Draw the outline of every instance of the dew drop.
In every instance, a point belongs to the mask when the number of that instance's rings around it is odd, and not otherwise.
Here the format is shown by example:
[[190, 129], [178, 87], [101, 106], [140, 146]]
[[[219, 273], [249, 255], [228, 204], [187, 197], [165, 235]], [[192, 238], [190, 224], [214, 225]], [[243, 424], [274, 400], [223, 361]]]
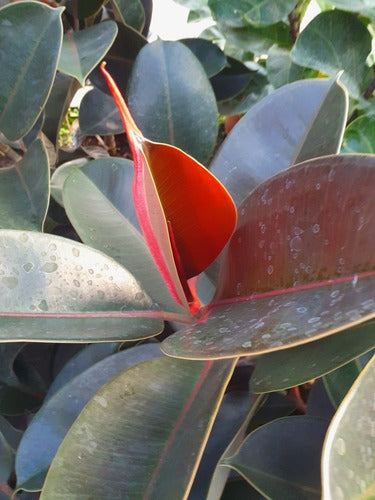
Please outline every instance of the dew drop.
[[243, 343], [242, 342], [242, 347], [245, 348], [250, 348], [252, 346], [252, 342], [251, 341], [247, 341]]
[[344, 439], [340, 438], [338, 438], [335, 444], [335, 448], [338, 454], [342, 456], [345, 455], [346, 451], [346, 445]]
[[312, 227], [312, 232], [315, 234], [319, 233], [320, 229], [320, 225], [316, 223], [316, 225], [315, 223]]
[[309, 324], [313, 324], [319, 322], [321, 318], [319, 317], [311, 317], [313, 318], [309, 318], [308, 321]]
[[295, 236], [299, 236], [304, 233], [304, 230], [297, 226], [293, 227], [292, 231]]
[[320, 190], [321, 186], [320, 182], [319, 184], [318, 182], [315, 187], [317, 189], [315, 190]]
[[297, 307], [296, 310], [298, 313], [305, 313], [307, 312], [307, 308], [302, 306], [299, 307]]
[[272, 265], [269, 265], [267, 269], [267, 271], [268, 275], [272, 275], [274, 269]]
[[301, 236], [294, 236], [291, 240], [289, 244], [290, 246], [290, 250], [293, 252], [300, 252], [302, 249], [302, 239], [299, 237]]
[[73, 282], [73, 283], [76, 287], [80, 287], [80, 282], [78, 280], [74, 279]]
[[48, 262], [44, 264], [41, 269], [42, 271], [47, 273], [51, 273], [57, 270], [58, 266], [56, 263], [52, 262]]
[[23, 268], [27, 273], [31, 271], [34, 266], [33, 263], [28, 262], [30, 263], [25, 263], [23, 266]]
[[43, 311], [48, 311], [48, 306], [46, 300], [42, 299], [38, 305], [38, 308]]
[[49, 246], [49, 248], [51, 251], [55, 251], [57, 248], [57, 247], [55, 243], [51, 243]]
[[73, 256], [78, 257], [79, 257], [80, 253], [80, 250], [78, 248], [74, 247], [72, 249]]
[[137, 292], [135, 295], [135, 299], [140, 301], [144, 299], [145, 297], [144, 293], [142, 292]]
[[224, 327], [220, 327], [222, 328], [219, 328], [219, 333], [220, 333], [224, 334], [229, 333], [231, 332], [229, 328]]

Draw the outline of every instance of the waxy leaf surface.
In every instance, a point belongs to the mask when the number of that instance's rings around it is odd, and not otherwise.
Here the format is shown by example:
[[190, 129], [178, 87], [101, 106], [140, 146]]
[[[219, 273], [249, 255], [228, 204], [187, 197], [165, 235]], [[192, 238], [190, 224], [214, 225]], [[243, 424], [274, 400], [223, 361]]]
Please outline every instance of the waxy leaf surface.
[[238, 207], [256, 186], [273, 175], [296, 163], [319, 156], [337, 153], [340, 147], [347, 116], [348, 100], [345, 89], [336, 81], [326, 79], [295, 82], [284, 86], [263, 99], [248, 111], [233, 129], [226, 139], [210, 165], [211, 172], [226, 186]]
[[16, 468], [18, 484], [18, 488], [29, 490], [38, 490], [42, 488], [44, 479], [50, 464], [56, 453], [58, 448], [69, 429], [85, 405], [95, 394], [98, 390], [112, 378], [131, 366], [151, 358], [160, 356], [160, 350], [158, 344], [149, 344], [135, 347], [107, 357], [103, 360], [99, 361], [72, 379], [46, 401], [34, 417], [32, 422], [28, 427], [21, 440], [16, 457]]
[[256, 188], [239, 209], [239, 219], [237, 229], [223, 253], [216, 295], [197, 324], [170, 336], [163, 344], [164, 351], [171, 355], [200, 359], [267, 352], [293, 346], [326, 336], [373, 318], [375, 314], [374, 293], [372, 287], [374, 282], [375, 214], [373, 191], [375, 184], [375, 157], [362, 155], [344, 155], [323, 157], [305, 162], [277, 175]]
[[[361, 95], [361, 90], [364, 85], [364, 79], [366, 71], [366, 60], [371, 50], [371, 36], [369, 31], [356, 15], [338, 10], [331, 10], [320, 14], [313, 19], [300, 34], [291, 52], [292, 60], [297, 64], [320, 70], [329, 76], [334, 77], [339, 71], [344, 70], [341, 79], [352, 96], [358, 99]], [[348, 50], [348, 43], [350, 39], [350, 50]]]
[[374, 460], [375, 440], [373, 428], [375, 419], [374, 398], [375, 368], [375, 358], [373, 358], [364, 369], [341, 404], [330, 425], [324, 445], [322, 464], [323, 488], [324, 498], [328, 500], [334, 500], [338, 498], [349, 498], [368, 499], [373, 498], [375, 490], [375, 473]]
[[124, 127], [118, 110], [111, 96], [109, 96], [97, 88], [95, 88], [86, 93], [80, 104], [79, 117], [79, 121], [80, 131], [85, 135], [110, 135], [123, 133]]
[[219, 23], [233, 27], [242, 27], [248, 24], [252, 24], [260, 26], [264, 26], [271, 25], [283, 20], [295, 7], [295, 0], [285, 0], [281, 2], [276, 2], [272, 0], [232, 0], [224, 2], [219, 0], [209, 0], [208, 4], [216, 19]]
[[43, 225], [49, 202], [49, 164], [46, 150], [41, 140], [36, 140], [27, 151], [22, 159], [11, 167], [0, 169], [0, 227], [3, 229], [9, 229], [42, 230]]
[[0, 74], [0, 129], [9, 140], [16, 140], [24, 136], [31, 128], [37, 119], [47, 99], [54, 79], [62, 40], [61, 8], [50, 8], [40, 2], [26, 2], [13, 3], [0, 9], [0, 64], [3, 69]]
[[117, 34], [117, 26], [115, 22], [111, 21], [106, 21], [92, 26], [83, 30], [74, 32], [69, 32], [64, 35], [58, 67], [59, 71], [75, 77], [83, 86], [88, 75], [99, 62], [106, 53], [112, 44]]
[[251, 390], [255, 393], [263, 393], [278, 391], [305, 383], [332, 371], [375, 347], [375, 324], [370, 323], [342, 332], [338, 335], [329, 336], [308, 344], [263, 355], [258, 359], [250, 382]]
[[131, 274], [110, 258], [95, 250], [76, 242], [52, 235], [24, 231], [1, 230], [0, 237], [1, 276], [0, 281], [0, 341], [21, 341], [19, 340], [74, 342], [104, 341], [144, 338], [158, 333], [162, 327], [162, 321], [157, 316], [157, 311], [152, 311], [153, 303]]
[[128, 160], [118, 158], [114, 159], [97, 160], [88, 164], [69, 176], [64, 185], [63, 196], [65, 209], [68, 216], [83, 242], [106, 253], [131, 272], [150, 296], [155, 298], [160, 308], [168, 312], [184, 313], [183, 309], [173, 300], [155, 264], [143, 238], [127, 218], [133, 207], [128, 207], [131, 196], [129, 188], [132, 178], [133, 164]]
[[129, 82], [127, 94], [127, 101], [135, 121], [145, 137], [153, 141], [167, 143], [178, 147], [201, 162], [207, 161], [215, 145], [218, 131], [217, 110], [216, 100], [208, 78], [202, 66], [195, 56], [183, 43], [159, 40], [143, 47], [136, 59]]
[[134, 28], [136, 30], [141, 32], [144, 26], [145, 22], [145, 12], [141, 0], [113, 0], [113, 4], [117, 12], [119, 17], [123, 23]]
[[226, 190], [208, 170], [185, 153], [174, 146], [150, 141], [144, 137], [134, 122], [123, 99], [111, 77], [102, 66], [102, 70], [106, 77], [120, 111], [133, 153], [135, 174], [133, 186], [133, 198], [139, 222], [151, 253], [175, 301], [186, 307], [189, 298], [186, 294], [185, 280], [197, 275], [207, 267], [221, 251], [234, 229], [237, 217], [236, 209], [230, 196]]
[[[186, 498], [227, 383], [233, 369], [234, 362], [193, 363], [164, 357], [139, 364], [125, 371], [103, 387], [85, 407], [63, 441], [53, 462], [45, 483], [41, 498], [47, 499], [62, 495], [73, 499], [88, 495], [95, 496], [99, 490], [104, 498], [118, 497], [167, 499]], [[69, 470], [69, 481], [65, 480]], [[186, 433], [187, 428], [195, 431]]]
[[295, 416], [276, 420], [261, 427], [249, 435], [236, 455], [223, 461], [222, 465], [230, 466], [236, 470], [259, 491], [267, 497], [280, 499], [303, 498], [309, 500], [317, 500], [321, 499], [320, 474], [320, 456], [327, 425], [326, 420], [304, 416]]

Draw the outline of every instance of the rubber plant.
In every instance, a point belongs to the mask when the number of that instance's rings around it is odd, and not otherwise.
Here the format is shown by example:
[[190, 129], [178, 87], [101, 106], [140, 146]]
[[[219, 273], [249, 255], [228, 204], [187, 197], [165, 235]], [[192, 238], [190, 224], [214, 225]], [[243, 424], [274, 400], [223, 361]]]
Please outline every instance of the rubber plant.
[[[141, 34], [147, 24], [145, 2], [97, 1], [66, 2], [66, 12], [54, 2], [15, 2], [0, 8], [0, 59], [6, 69], [0, 76], [0, 148], [7, 162], [0, 170], [0, 387], [0, 496], [18, 498], [38, 491], [43, 499], [95, 497], [106, 498], [320, 498], [322, 487], [326, 498], [370, 497], [374, 489], [372, 403], [375, 298], [374, 289], [375, 155], [340, 153], [348, 112], [348, 93], [341, 79], [349, 86], [351, 108], [361, 109], [363, 67], [357, 80], [324, 67], [333, 78], [321, 77], [290, 82], [264, 96], [261, 92], [215, 153], [212, 148], [217, 131], [217, 100], [211, 86], [229, 59], [209, 43], [147, 41]], [[88, 76], [95, 87], [83, 98], [79, 112], [78, 146], [69, 151], [59, 147], [60, 124], [79, 83], [84, 84]], [[263, 26], [248, 26], [252, 10], [239, 19], [217, 1], [208, 2], [222, 25], [247, 23], [245, 30], [265, 34]], [[130, 147], [128, 158], [108, 155], [111, 137], [125, 129]], [[351, 121], [343, 148], [356, 149], [356, 136], [372, 115]], [[279, 21], [293, 5], [275, 10], [278, 19], [255, 19], [258, 24]], [[203, 49], [216, 56], [204, 68], [197, 58]], [[105, 149], [84, 142], [81, 136], [92, 135], [100, 145], [110, 136]], [[61, 369], [42, 377], [41, 370], [59, 364]], [[241, 34], [232, 25], [226, 33]], [[127, 92], [128, 108], [121, 94]]]

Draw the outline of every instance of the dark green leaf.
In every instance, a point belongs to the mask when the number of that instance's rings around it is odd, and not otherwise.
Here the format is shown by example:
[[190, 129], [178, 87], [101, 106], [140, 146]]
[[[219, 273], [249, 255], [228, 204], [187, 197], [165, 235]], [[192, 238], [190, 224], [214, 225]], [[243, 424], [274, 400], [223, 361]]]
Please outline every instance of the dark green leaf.
[[73, 225], [83, 241], [104, 252], [128, 269], [139, 281], [141, 285], [157, 302], [162, 309], [171, 312], [184, 313], [183, 308], [173, 300], [160, 274], [142, 237], [129, 221], [127, 216], [133, 209], [132, 203], [129, 211], [129, 202], [132, 198], [130, 192], [132, 173], [132, 166], [128, 160], [118, 159], [96, 160], [80, 170], [69, 176], [64, 185], [63, 196], [65, 209]]
[[22, 436], [22, 431], [17, 429], [10, 424], [8, 420], [4, 417], [0, 415], [0, 431], [9, 445], [14, 452], [17, 448], [20, 440]]
[[83, 87], [88, 75], [104, 56], [112, 44], [117, 34], [117, 25], [112, 21], [107, 21], [92, 26], [84, 30], [73, 32], [69, 32], [64, 35], [58, 67], [59, 71], [75, 77]]
[[[106, 68], [110, 73], [116, 82], [122, 94], [125, 95], [131, 70], [135, 60], [141, 48], [147, 44], [147, 40], [139, 33], [129, 26], [118, 24], [118, 34], [113, 44], [105, 56], [105, 60], [107, 64]], [[98, 67], [96, 67], [89, 76], [90, 81], [100, 90], [110, 95], [108, 87]]]
[[277, 88], [297, 80], [308, 78], [316, 77], [318, 72], [298, 65], [293, 63], [290, 55], [290, 51], [284, 48], [279, 47], [275, 45], [268, 51], [267, 64], [267, 75], [271, 84], [276, 88]]
[[[57, 493], [73, 499], [85, 496], [95, 496], [99, 490], [102, 497], [173, 499], [184, 498], [188, 493], [200, 457], [226, 385], [234, 366], [234, 362], [194, 363], [174, 360], [170, 358], [161, 358], [139, 364], [116, 377], [102, 388], [86, 406], [66, 436], [52, 464], [41, 498], [55, 498]], [[185, 432], [193, 427], [195, 432]], [[69, 481], [65, 480], [69, 473]]]
[[362, 15], [370, 17], [375, 22], [375, 6], [373, 0], [330, 0], [329, 3], [338, 8], [347, 11], [351, 11], [355, 13], [361, 13]]
[[49, 164], [45, 148], [41, 140], [36, 140], [29, 148], [22, 159], [11, 167], [0, 169], [0, 227], [4, 229], [13, 229], [42, 230], [47, 211], [49, 199]]
[[366, 60], [371, 50], [371, 35], [362, 22], [354, 14], [334, 10], [320, 13], [313, 19], [300, 34], [291, 52], [292, 60], [297, 64], [319, 70], [333, 77], [340, 71], [344, 70], [341, 79], [348, 89], [349, 93], [356, 98], [360, 97], [364, 81], [366, 69]]
[[24, 136], [31, 128], [37, 119], [47, 100], [55, 74], [62, 38], [61, 8], [50, 8], [39, 2], [17, 2], [5, 7], [0, 10], [0, 64], [3, 69], [0, 73], [0, 129], [9, 140], [15, 140]]
[[234, 27], [241, 27], [245, 26], [249, 23], [264, 26], [271, 25], [283, 20], [292, 11], [296, 4], [295, 0], [284, 0], [281, 2], [276, 2], [273, 0], [232, 0], [224, 2], [221, 0], [209, 0], [208, 4], [219, 24]]
[[[16, 460], [17, 485], [19, 489], [38, 490], [42, 488], [44, 477], [53, 458], [60, 444], [71, 426], [87, 402], [94, 396], [97, 391], [113, 377], [129, 367], [150, 358], [160, 356], [160, 350], [158, 344], [149, 344], [129, 349], [105, 358], [75, 377], [46, 401], [35, 416], [24, 434], [17, 451]], [[87, 447], [94, 446], [93, 451], [97, 448], [91, 443], [87, 443]]]
[[112, 0], [113, 4], [115, 7], [122, 22], [132, 27], [136, 30], [141, 32], [144, 26], [145, 22], [145, 12], [142, 4], [140, 0]]
[[375, 346], [375, 324], [368, 324], [342, 332], [338, 335], [330, 336], [308, 344], [262, 356], [258, 360], [251, 381], [252, 392], [260, 393], [280, 390], [307, 382], [328, 373], [354, 359], [361, 354], [370, 350]]
[[263, 494], [269, 498], [275, 498], [279, 500], [295, 498], [317, 500], [321, 499], [320, 482], [320, 456], [324, 438], [327, 428], [327, 422], [322, 419], [298, 416], [279, 419], [261, 427], [249, 435], [236, 455], [223, 461], [222, 465], [230, 466], [241, 473], [245, 478]]
[[78, 90], [79, 84], [76, 79], [67, 75], [57, 72], [55, 78], [49, 97], [45, 106], [45, 117], [43, 127], [43, 131], [50, 141], [56, 146], [57, 139], [61, 124], [63, 120], [76, 91]]
[[[129, 83], [128, 94], [128, 103], [135, 120], [145, 137], [150, 140], [175, 145], [201, 162], [206, 161], [210, 155], [215, 144], [218, 130], [216, 100], [211, 86], [203, 68], [197, 59], [188, 48], [179, 42], [164, 42], [160, 40], [143, 47], [136, 60]], [[152, 117], [149, 116], [152, 108]]]
[[218, 73], [226, 66], [227, 60], [223, 51], [215, 44], [207, 40], [200, 38], [187, 38], [179, 40], [193, 52], [204, 68], [209, 78]]
[[153, 304], [131, 274], [114, 261], [103, 254], [79, 243], [56, 236], [25, 231], [3, 230], [0, 233], [0, 257], [3, 275], [0, 280], [0, 340], [5, 341], [21, 341], [27, 339], [46, 341], [66, 341], [85, 342], [102, 340], [110, 341], [145, 338], [159, 332], [163, 324], [157, 313], [152, 313]]
[[[280, 171], [300, 161], [317, 156], [338, 153], [347, 116], [347, 96], [344, 89], [334, 80], [307, 80], [287, 85], [269, 95], [251, 109], [238, 123], [227, 138], [211, 164], [210, 170], [227, 188], [238, 206], [258, 184]], [[324, 136], [321, 135], [322, 127], [324, 127]]]
[[375, 485], [375, 470], [374, 465], [375, 435], [374, 431], [375, 411], [374, 405], [375, 359], [374, 357], [362, 372], [342, 402], [330, 425], [324, 445], [322, 463], [323, 487], [324, 498], [331, 500], [346, 498], [370, 499], [374, 497]]
[[50, 398], [60, 389], [77, 376], [98, 362], [114, 353], [118, 350], [119, 344], [107, 342], [105, 343], [98, 343], [87, 346], [70, 359], [58, 374], [51, 384], [45, 397], [45, 401]]
[[89, 158], [77, 158], [61, 165], [54, 171], [51, 180], [50, 186], [51, 194], [56, 202], [63, 207], [62, 191], [64, 183], [67, 178], [71, 172], [75, 169], [80, 168], [89, 162]]
[[13, 455], [12, 450], [6, 440], [2, 433], [0, 431], [0, 481], [5, 483], [7, 482], [12, 471], [13, 463]]
[[349, 124], [345, 131], [341, 151], [343, 153], [362, 153], [375, 154], [375, 147], [373, 139], [375, 135], [375, 114], [369, 113], [358, 118]]
[[357, 378], [361, 371], [360, 361], [354, 360], [335, 370], [329, 373], [322, 378], [329, 397], [334, 407], [337, 408], [340, 404]]
[[322, 377], [313, 382], [309, 392], [306, 407], [306, 415], [312, 417], [324, 418], [329, 422], [331, 421], [334, 415], [336, 410], [332, 404], [330, 400], [324, 385]]
[[95, 88], [84, 95], [80, 105], [79, 122], [82, 135], [107, 135], [118, 134], [124, 132], [124, 127], [122, 123], [120, 115], [112, 97], [97, 89]]

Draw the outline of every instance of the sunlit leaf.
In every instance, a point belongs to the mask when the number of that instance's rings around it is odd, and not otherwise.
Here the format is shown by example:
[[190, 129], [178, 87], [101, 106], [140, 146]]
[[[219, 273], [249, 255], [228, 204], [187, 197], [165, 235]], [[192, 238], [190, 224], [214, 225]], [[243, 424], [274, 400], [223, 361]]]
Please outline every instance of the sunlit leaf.
[[231, 198], [225, 189], [208, 170], [178, 148], [165, 144], [152, 142], [145, 138], [135, 124], [122, 97], [110, 76], [103, 68], [120, 110], [133, 152], [135, 175], [133, 190], [134, 203], [143, 234], [153, 257], [174, 299], [186, 307], [187, 301], [184, 280], [196, 275], [205, 269], [220, 252], [232, 233], [236, 222], [236, 209]]
[[338, 155], [319, 158], [305, 162], [277, 175], [256, 188], [240, 208], [238, 226], [223, 254], [216, 296], [196, 324], [177, 333], [165, 340], [163, 347], [165, 353], [196, 359], [201, 359], [268, 352], [305, 343], [323, 337], [373, 318], [375, 314], [373, 284], [375, 280], [374, 259], [375, 236], [371, 228], [375, 221], [374, 199], [372, 192], [375, 181], [375, 160], [373, 156]]
[[226, 187], [238, 206], [258, 184], [291, 165], [311, 158], [338, 152], [340, 147], [347, 116], [348, 105], [346, 92], [337, 81], [322, 79], [298, 81], [284, 86], [263, 99], [250, 110], [237, 124], [226, 139], [211, 164], [210, 170]]
[[294, 63], [293, 62], [290, 56], [290, 51], [284, 48], [279, 47], [276, 45], [269, 50], [266, 64], [267, 70], [267, 75], [271, 84], [276, 88], [278, 88], [294, 81], [306, 78], [310, 78], [317, 76], [318, 72], [309, 68], [305, 68]]
[[80, 132], [85, 135], [104, 135], [119, 134], [123, 132], [124, 128], [117, 108], [112, 97], [95, 88], [85, 94], [80, 104], [79, 117]]
[[295, 0], [285, 0], [281, 2], [276, 2], [273, 0], [233, 0], [225, 2], [218, 0], [209, 0], [208, 4], [216, 19], [219, 23], [233, 27], [241, 27], [245, 26], [249, 23], [264, 26], [271, 25], [283, 20], [295, 7]]
[[71, 172], [75, 169], [83, 167], [87, 162], [88, 164], [89, 159], [85, 157], [86, 158], [78, 158], [65, 163], [60, 165], [53, 173], [51, 178], [50, 187], [51, 194], [56, 202], [63, 207], [62, 189], [65, 181]]
[[70, 175], [64, 185], [63, 196], [65, 209], [68, 216], [83, 242], [102, 251], [114, 259], [131, 272], [150, 296], [155, 298], [160, 308], [170, 312], [184, 313], [183, 309], [173, 300], [166, 285], [163, 280], [141, 235], [133, 226], [127, 217], [132, 212], [131, 195], [128, 188], [131, 184], [133, 169], [132, 163], [128, 160], [118, 158], [114, 159], [97, 160], [88, 164], [80, 170]]
[[145, 22], [145, 12], [141, 0], [113, 0], [113, 3], [122, 22], [128, 25], [141, 32], [144, 26]]
[[[41, 499], [52, 498], [58, 494], [74, 498], [85, 496], [95, 496], [99, 490], [102, 497], [109, 498], [116, 496], [123, 498], [182, 498], [186, 497], [229, 377], [233, 369], [234, 362], [194, 363], [174, 360], [169, 358], [161, 358], [139, 364], [116, 377], [102, 388], [86, 406], [66, 436], [53, 462], [43, 489]], [[194, 427], [194, 432], [185, 432]]]
[[335, 6], [340, 9], [347, 11], [359, 12], [360, 13], [371, 18], [375, 22], [375, 6], [373, 0], [330, 0], [329, 3]]
[[375, 419], [374, 398], [375, 364], [374, 357], [360, 375], [341, 404], [330, 425], [324, 445], [322, 464], [323, 486], [324, 498], [328, 500], [334, 500], [342, 498], [349, 498], [368, 499], [373, 498], [375, 490], [375, 477], [374, 458], [375, 440], [373, 428]]
[[59, 71], [75, 77], [83, 86], [88, 75], [104, 56], [112, 44], [117, 34], [117, 25], [112, 21], [106, 21], [92, 26], [81, 31], [69, 32], [64, 35], [58, 67]]
[[22, 231], [2, 230], [0, 234], [0, 259], [2, 263], [0, 283], [0, 341], [16, 341], [29, 340], [73, 342], [85, 342], [103, 340], [108, 341], [144, 338], [159, 332], [162, 327], [162, 322], [153, 308], [153, 304], [131, 274], [110, 258], [95, 250], [76, 242], [53, 235]]
[[36, 140], [27, 151], [22, 159], [11, 167], [0, 169], [0, 228], [8, 229], [42, 230], [43, 225], [47, 210], [49, 201], [49, 164], [45, 148], [41, 140]]
[[341, 152], [344, 153], [362, 153], [375, 154], [375, 146], [372, 138], [375, 136], [375, 114], [371, 113], [368, 113], [351, 122], [345, 130]]
[[298, 416], [279, 419], [261, 427], [249, 435], [236, 455], [223, 461], [222, 465], [230, 466], [236, 470], [263, 494], [270, 498], [276, 498], [281, 500], [295, 498], [302, 498], [310, 500], [317, 500], [321, 499], [320, 482], [320, 456], [327, 425], [326, 420], [303, 416]]
[[[216, 100], [206, 73], [197, 59], [187, 47], [180, 42], [164, 41], [159, 40], [145, 46], [138, 55], [133, 68], [128, 86], [127, 99], [131, 112], [138, 127], [149, 140], [171, 144], [178, 147], [201, 162], [206, 162], [211, 154], [216, 142], [218, 129]], [[152, 117], [150, 120], [150, 109], [152, 109]], [[193, 80], [195, 85], [190, 85]]]
[[356, 359], [333, 371], [327, 374], [323, 378], [323, 382], [328, 395], [333, 406], [337, 408], [344, 398], [360, 373], [362, 369], [360, 361]]
[[[334, 77], [339, 71], [344, 70], [341, 79], [353, 97], [360, 98], [366, 67], [366, 60], [371, 50], [371, 36], [365, 25], [353, 14], [336, 10], [331, 10], [320, 14], [313, 19], [300, 34], [291, 52], [292, 60], [297, 64], [319, 70], [330, 76]], [[346, 49], [350, 43], [350, 50]]]
[[258, 360], [250, 381], [252, 392], [259, 393], [275, 391], [299, 385], [319, 377], [343, 365], [375, 347], [375, 325], [371, 323], [341, 333], [337, 335], [330, 336], [311, 343], [261, 356]]
[[160, 350], [158, 344], [149, 344], [132, 348], [110, 356], [100, 361], [78, 375], [65, 385], [47, 400], [36, 414], [23, 436], [17, 452], [16, 459], [17, 488], [33, 491], [41, 489], [48, 468], [60, 444], [71, 426], [85, 405], [103, 385], [116, 375], [133, 365], [154, 357], [160, 356]]
[[219, 72], [227, 65], [227, 59], [223, 51], [218, 46], [211, 42], [202, 38], [187, 38], [179, 40], [191, 50], [198, 59], [204, 68], [208, 77], [211, 77]]
[[29, 131], [37, 119], [48, 97], [55, 75], [62, 38], [61, 8], [50, 8], [40, 2], [17, 2], [4, 7], [0, 11], [0, 63], [2, 68], [7, 68], [0, 73], [0, 129], [9, 140], [19, 139]]

